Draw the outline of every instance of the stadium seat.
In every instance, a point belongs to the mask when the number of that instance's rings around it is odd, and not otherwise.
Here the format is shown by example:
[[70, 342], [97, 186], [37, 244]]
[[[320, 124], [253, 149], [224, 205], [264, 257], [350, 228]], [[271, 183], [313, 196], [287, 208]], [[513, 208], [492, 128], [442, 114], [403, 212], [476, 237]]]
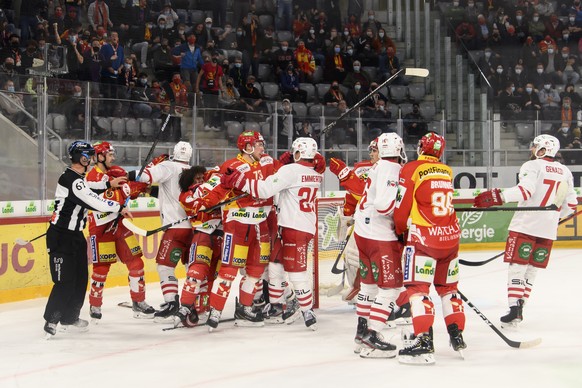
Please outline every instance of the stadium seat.
[[419, 105], [420, 114], [428, 121], [432, 121], [436, 115], [436, 108], [434, 104], [434, 102], [427, 101], [425, 102], [421, 102]]
[[266, 99], [271, 100], [278, 100], [279, 98], [279, 85], [275, 83], [271, 82], [263, 82], [262, 86], [263, 90], [263, 95]]
[[321, 66], [317, 66], [313, 75], [313, 83], [315, 84], [320, 83], [323, 79], [324, 72], [324, 68]]
[[408, 87], [408, 93], [409, 99], [410, 101], [419, 103], [420, 102], [424, 99], [426, 93], [426, 89], [424, 83], [417, 83], [413, 84], [409, 84]]
[[243, 127], [241, 123], [236, 121], [228, 121], [223, 124], [226, 126], [226, 133], [229, 140], [232, 141], [236, 142], [236, 139], [237, 141], [239, 135], [243, 132]]
[[[112, 137], [118, 140], [122, 140], [122, 139], [125, 135], [125, 119], [123, 118], [114, 118], [111, 122], [111, 131]], [[98, 121], [97, 120], [99, 126], [99, 119]]]
[[395, 120], [398, 119], [399, 109], [398, 105], [388, 103], [387, 106], [387, 110], [390, 111], [391, 115], [391, 118]]
[[141, 123], [140, 128], [141, 136], [141, 140], [153, 140], [154, 137], [156, 132], [156, 128], [154, 122], [150, 119], [144, 119]]
[[322, 101], [324, 96], [328, 91], [331, 85], [327, 83], [319, 83], [315, 85], [317, 100], [321, 102]]
[[61, 114], [56, 114], [58, 115], [54, 116], [53, 123], [53, 130], [62, 136], [66, 133], [67, 129], [67, 120], [65, 116]]
[[254, 121], [246, 121], [242, 123], [243, 129], [245, 131], [259, 131], [260, 133], [260, 124]]
[[112, 136], [112, 121], [110, 117], [98, 117], [100, 118], [96, 118], [96, 122], [98, 134], [102, 136], [108, 137]]
[[138, 120], [136, 119], [131, 118], [126, 121], [126, 132], [125, 136], [124, 136], [126, 140], [139, 140], [138, 138], [140, 134], [140, 124]]
[[307, 92], [307, 96], [306, 100], [309, 104], [309, 102], [314, 102], [316, 98], [315, 92], [315, 88], [313, 84], [304, 82], [306, 83], [300, 83], [300, 89], [305, 91]]
[[402, 103], [398, 105], [401, 111], [402, 117], [403, 117], [407, 114], [412, 112], [413, 108], [411, 103]]
[[308, 109], [306, 105], [304, 103], [300, 102], [293, 102], [292, 105], [298, 119], [302, 119], [306, 117], [307, 115]]
[[259, 15], [259, 25], [264, 29], [274, 26], [273, 20], [273, 16], [268, 14], [261, 14], [263, 15]]
[[273, 73], [271, 65], [262, 63], [260, 63], [258, 67], [258, 79], [262, 82], [269, 82], [273, 81]]
[[361, 71], [365, 71], [369, 75], [371, 80], [373, 81], [378, 79], [377, 76], [378, 71], [376, 67], [368, 66], [363, 66]]
[[531, 123], [516, 123], [515, 126], [516, 126], [516, 130], [517, 138], [519, 141], [523, 143], [527, 143], [531, 141], [534, 136], [534, 125]]
[[190, 10], [190, 20], [193, 25], [194, 25], [205, 22], [204, 21], [206, 16], [203, 10]]
[[124, 164], [129, 165], [134, 165], [134, 166], [139, 164], [139, 148], [135, 147], [124, 147]]
[[391, 101], [398, 104], [405, 101], [407, 98], [407, 87], [402, 85], [391, 85], [390, 88], [390, 96], [385, 97], [389, 97]]
[[235, 59], [238, 58], [242, 59], [242, 52], [238, 50], [223, 50], [226, 52], [228, 59], [230, 63], [234, 62]]
[[293, 34], [291, 31], [281, 30], [276, 33], [278, 43], [279, 42], [286, 41], [290, 44], [289, 45], [294, 47], [295, 46], [295, 42], [293, 38]]
[[52, 130], [54, 130], [54, 117], [58, 114], [54, 113], [49, 113], [46, 118], [45, 122], [46, 126]]
[[189, 24], [189, 15], [188, 10], [184, 9], [176, 9], [175, 11], [179, 18], [179, 21], [180, 23]]
[[323, 110], [323, 106], [320, 104], [315, 104], [311, 106], [310, 106], [308, 110], [308, 114], [310, 119], [312, 119], [316, 120], [320, 118], [322, 114]]

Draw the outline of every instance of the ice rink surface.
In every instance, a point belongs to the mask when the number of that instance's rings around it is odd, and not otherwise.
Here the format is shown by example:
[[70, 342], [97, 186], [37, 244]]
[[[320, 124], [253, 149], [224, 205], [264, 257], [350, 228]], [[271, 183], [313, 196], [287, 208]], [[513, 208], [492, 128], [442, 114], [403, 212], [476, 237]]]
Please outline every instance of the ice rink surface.
[[[513, 349], [500, 339], [470, 307], [466, 306], [467, 325], [464, 335], [467, 345], [464, 361], [449, 346], [438, 298], [434, 298], [437, 314], [435, 322], [435, 366], [403, 366], [395, 359], [362, 359], [352, 351], [356, 320], [355, 311], [338, 297], [322, 297], [318, 316], [318, 332], [305, 328], [302, 319], [291, 325], [271, 325], [260, 328], [238, 328], [231, 322], [221, 324], [216, 332], [208, 333], [206, 327], [161, 331], [167, 325], [133, 319], [131, 309], [118, 307], [117, 303], [130, 300], [127, 286], [105, 290], [102, 321], [84, 333], [59, 333], [49, 341], [44, 340], [42, 316], [46, 298], [0, 305], [0, 387], [278, 387], [420, 387], [582, 387], [582, 309], [580, 305], [578, 284], [582, 270], [582, 249], [554, 249], [548, 270], [539, 271], [530, 302], [524, 307], [524, 321], [518, 329], [504, 332], [511, 340], [543, 339], [540, 345], [530, 349]], [[506, 265], [498, 260], [480, 267], [461, 267], [460, 290], [491, 320], [499, 327], [499, 317], [506, 312]], [[493, 256], [500, 251], [479, 251], [460, 254], [462, 259], [479, 261]], [[162, 300], [158, 283], [149, 283], [147, 301], [157, 306]], [[401, 347], [401, 327], [384, 330], [385, 336]], [[223, 318], [233, 317], [233, 301], [223, 314]], [[80, 317], [88, 319], [87, 301]]]

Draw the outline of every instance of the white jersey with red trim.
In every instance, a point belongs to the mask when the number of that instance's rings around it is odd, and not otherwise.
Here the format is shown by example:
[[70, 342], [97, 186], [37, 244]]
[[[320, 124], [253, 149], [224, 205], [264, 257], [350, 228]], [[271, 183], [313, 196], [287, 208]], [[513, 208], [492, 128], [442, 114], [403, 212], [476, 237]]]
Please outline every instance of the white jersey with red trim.
[[[180, 193], [179, 178], [181, 173], [185, 170], [190, 168], [191, 166], [187, 164], [170, 160], [166, 160], [156, 165], [146, 168], [140, 177], [139, 181], [151, 184], [158, 183], [159, 187], [159, 192], [158, 196], [160, 207], [160, 213], [162, 224], [166, 224], [175, 222], [186, 217], [186, 213], [179, 201]], [[188, 220], [171, 227], [176, 229], [181, 228], [188, 229], [192, 227]]]
[[323, 179], [323, 175], [314, 171], [313, 165], [300, 162], [282, 166], [276, 173], [262, 180], [249, 179], [244, 189], [253, 197], [266, 199], [272, 197], [278, 193], [278, 210], [277, 219], [278, 225], [308, 233], [315, 234], [316, 230], [315, 200]]
[[518, 202], [519, 207], [525, 206], [544, 207], [555, 203], [559, 187], [563, 185], [567, 188], [565, 198], [562, 203], [555, 204], [562, 210], [558, 211], [519, 211], [515, 213], [509, 226], [509, 230], [529, 235], [553, 240], [557, 239], [557, 228], [560, 216], [565, 216], [572, 213], [576, 207], [577, 197], [573, 187], [573, 177], [571, 172], [567, 167], [556, 161], [550, 159], [540, 158], [542, 159], [531, 160], [523, 164], [519, 173], [519, 182], [516, 186], [503, 190], [503, 197], [505, 202]]
[[393, 214], [398, 190], [398, 183], [401, 166], [397, 163], [385, 160], [379, 160], [368, 172], [366, 187], [354, 214], [354, 232], [363, 237], [375, 240], [388, 241], [398, 240], [394, 228]]

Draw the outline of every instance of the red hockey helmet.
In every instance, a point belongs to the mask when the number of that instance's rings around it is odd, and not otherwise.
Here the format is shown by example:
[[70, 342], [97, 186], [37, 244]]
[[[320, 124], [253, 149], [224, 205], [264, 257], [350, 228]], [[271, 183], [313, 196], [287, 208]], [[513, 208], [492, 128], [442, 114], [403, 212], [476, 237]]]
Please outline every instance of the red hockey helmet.
[[444, 137], [433, 132], [429, 132], [422, 137], [419, 141], [417, 151], [419, 155], [428, 155], [436, 157], [440, 159], [444, 152], [446, 143]]
[[247, 153], [245, 150], [248, 143], [254, 148], [255, 142], [264, 142], [264, 138], [259, 132], [253, 131], [245, 131], [239, 135], [237, 142], [237, 146], [240, 151]]
[[127, 176], [127, 172], [122, 167], [118, 166], [112, 166], [107, 170], [107, 174], [110, 178], [114, 178], [123, 177]]
[[115, 151], [113, 147], [109, 142], [105, 141], [99, 141], [93, 145], [96, 154], [104, 154]]

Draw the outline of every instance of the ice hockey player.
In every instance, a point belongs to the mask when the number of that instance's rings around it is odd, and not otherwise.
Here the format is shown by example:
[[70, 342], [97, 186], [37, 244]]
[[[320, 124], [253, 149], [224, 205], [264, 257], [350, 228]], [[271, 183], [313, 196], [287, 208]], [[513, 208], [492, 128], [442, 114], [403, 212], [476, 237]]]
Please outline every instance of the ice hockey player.
[[401, 170], [399, 184], [399, 195], [394, 215], [396, 234], [407, 234], [406, 245], [403, 256], [403, 280], [409, 296], [414, 333], [413, 341], [407, 346], [399, 351], [399, 362], [407, 364], [435, 364], [433, 339], [434, 305], [429, 294], [429, 289], [432, 282], [441, 300], [444, 319], [453, 349], [459, 351], [467, 347], [462, 336], [465, 324], [465, 318], [462, 301], [457, 292], [457, 287], [459, 275], [458, 256], [460, 229], [452, 202], [453, 196], [452, 169], [439, 161], [445, 150], [445, 138], [431, 131], [420, 138], [417, 150], [418, 160], [407, 163]]
[[[166, 230], [163, 235], [156, 257], [157, 268], [164, 300], [160, 310], [154, 313], [154, 322], [165, 322], [173, 319], [179, 308], [178, 291], [178, 280], [175, 275], [175, 268], [179, 262], [186, 263], [192, 238], [192, 229], [189, 221], [184, 221]], [[159, 187], [158, 198], [159, 198], [161, 219], [163, 224], [172, 223], [186, 218], [186, 214], [179, 201], [180, 193], [179, 178], [181, 173], [191, 167], [189, 163], [192, 156], [192, 147], [188, 142], [180, 141], [174, 147], [172, 157], [157, 164], [147, 166], [139, 178], [134, 171], [129, 174], [130, 180], [137, 179], [150, 185], [157, 183]]]
[[573, 177], [570, 169], [554, 159], [560, 147], [559, 140], [550, 135], [538, 135], [532, 142], [532, 159], [523, 164], [519, 173], [519, 183], [513, 187], [501, 190], [497, 188], [483, 192], [474, 198], [474, 207], [485, 208], [509, 202], [518, 202], [518, 207], [526, 206], [541, 207], [554, 204], [558, 207], [558, 211], [515, 211], [509, 227], [509, 233], [506, 243], [504, 262], [509, 263], [507, 285], [509, 312], [501, 318], [502, 326], [513, 326], [523, 320], [523, 307], [529, 299], [538, 269], [543, 269], [547, 267], [553, 243], [556, 239], [559, 219], [569, 216], [575, 211], [577, 204], [577, 197], [573, 187]]
[[[233, 201], [222, 207], [222, 222], [224, 234], [220, 268], [210, 296], [210, 315], [207, 322], [210, 332], [217, 328], [233, 282], [240, 268], [246, 270], [240, 284], [239, 294], [240, 298], [235, 310], [235, 326], [264, 326], [264, 319], [261, 311], [254, 311], [252, 306], [254, 296], [259, 286], [260, 279], [269, 260], [270, 248], [267, 218], [272, 206], [272, 199], [259, 199], [246, 196]], [[238, 136], [237, 145], [240, 152], [236, 157], [226, 161], [220, 167], [220, 174], [231, 174], [235, 169], [249, 178], [262, 179], [274, 174], [274, 160], [264, 153], [264, 139], [260, 133], [253, 131], [245, 131]], [[204, 197], [197, 199], [192, 206], [193, 212], [198, 212], [243, 194], [240, 190], [227, 188], [217, 182]]]
[[[88, 269], [87, 244], [83, 232], [86, 223], [88, 210], [117, 213], [131, 218], [131, 213], [119, 203], [102, 198], [89, 188], [84, 178], [95, 152], [91, 144], [83, 141], [75, 141], [69, 146], [68, 151], [71, 162], [71, 166], [65, 170], [58, 180], [55, 196], [55, 208], [51, 217], [46, 237], [49, 265], [52, 280], [54, 284], [48, 299], [44, 314], [45, 323], [44, 330], [49, 338], [55, 335], [58, 323], [65, 329], [72, 327], [81, 330], [88, 330], [88, 322], [78, 317], [84, 302], [88, 279]], [[112, 184], [103, 182], [97, 187], [103, 191]], [[114, 181], [115, 185], [123, 182], [122, 178]]]
[[286, 283], [285, 276], [286, 271], [297, 296], [306, 326], [313, 330], [317, 328], [315, 315], [312, 310], [313, 304], [313, 294], [311, 281], [307, 272], [307, 263], [308, 245], [316, 232], [315, 200], [323, 178], [321, 173], [315, 171], [314, 160], [316, 156], [318, 147], [316, 141], [311, 138], [297, 138], [292, 145], [293, 163], [282, 166], [275, 174], [263, 179], [257, 179], [244, 174], [238, 170], [228, 175], [223, 176], [222, 182], [225, 187], [231, 187], [250, 194], [253, 198], [270, 198], [278, 194], [278, 206], [279, 212], [277, 218], [281, 237], [274, 249], [273, 260], [269, 265], [269, 292], [272, 306], [278, 306], [282, 311], [283, 291]]
[[[135, 236], [119, 220], [116, 213], [89, 212], [89, 240], [93, 272], [91, 276], [91, 286], [89, 298], [91, 318], [96, 322], [102, 318], [101, 310], [104, 287], [111, 265], [119, 260], [127, 266], [129, 273], [128, 277], [134, 318], [152, 319], [155, 311], [145, 300], [144, 263], [142, 257], [142, 250]], [[104, 178], [109, 180], [120, 177], [128, 178], [126, 171], [120, 167], [113, 165], [115, 161], [115, 150], [109, 142], [104, 141], [94, 144], [96, 165], [86, 176], [87, 182], [101, 182]], [[105, 199], [116, 201], [123, 205], [128, 197], [134, 199], [147, 188], [147, 184], [138, 182], [127, 182], [120, 188], [110, 188], [101, 194]]]
[[216, 271], [220, 256], [222, 244], [223, 232], [221, 225], [221, 215], [219, 210], [210, 213], [200, 212], [195, 213], [191, 206], [197, 198], [203, 197], [207, 191], [220, 181], [220, 176], [213, 177], [214, 170], [208, 171], [212, 174], [205, 175], [206, 169], [201, 166], [196, 166], [184, 171], [180, 178], [180, 186], [181, 190], [180, 201], [188, 216], [193, 216], [191, 223], [194, 230], [190, 249], [187, 273], [180, 298], [181, 306], [177, 314], [180, 321], [185, 327], [194, 327], [199, 320], [199, 315], [208, 311], [209, 307], [208, 302], [209, 294], [216, 276]]

